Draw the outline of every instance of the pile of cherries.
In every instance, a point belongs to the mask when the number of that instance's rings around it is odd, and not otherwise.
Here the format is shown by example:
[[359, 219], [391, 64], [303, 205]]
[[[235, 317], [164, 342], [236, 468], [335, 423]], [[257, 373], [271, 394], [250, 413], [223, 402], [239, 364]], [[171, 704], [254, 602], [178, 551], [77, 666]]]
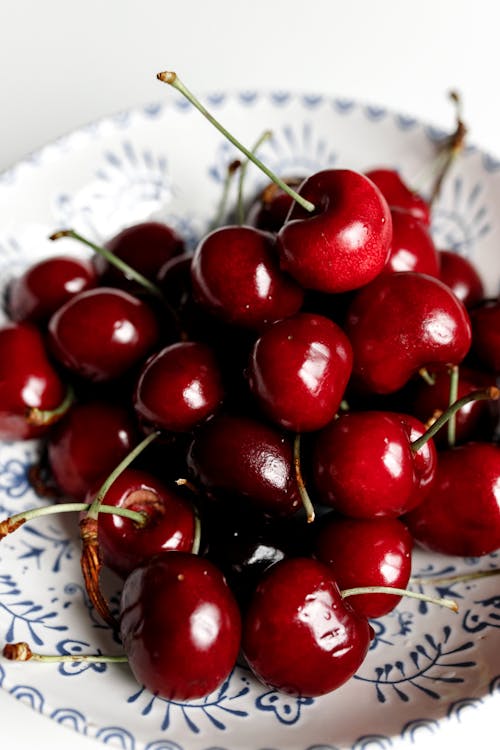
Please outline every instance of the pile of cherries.
[[[431, 208], [392, 168], [363, 173], [332, 168], [295, 181], [298, 197], [271, 185], [249, 207], [245, 225], [221, 225], [202, 238], [193, 255], [186, 253], [182, 239], [169, 227], [153, 221], [125, 228], [88, 262], [61, 255], [34, 264], [10, 285], [6, 306], [11, 321], [0, 329], [0, 438], [8, 441], [44, 438], [47, 473], [42, 465], [35, 487], [85, 506], [83, 541], [90, 542], [95, 568], [83, 567], [93, 597], [101, 563], [124, 579], [120, 611], [107, 617], [117, 628], [135, 678], [154, 693], [176, 701], [198, 698], [216, 689], [233, 669], [239, 654], [266, 685], [295, 694], [317, 696], [337, 688], [358, 671], [373, 635], [368, 619], [392, 611], [409, 581], [413, 544], [451, 555], [481, 556], [500, 548], [500, 448], [495, 444], [497, 377], [500, 373], [500, 301], [484, 299], [483, 283], [469, 261], [434, 245], [430, 232]], [[453, 417], [442, 414], [459, 398]]]

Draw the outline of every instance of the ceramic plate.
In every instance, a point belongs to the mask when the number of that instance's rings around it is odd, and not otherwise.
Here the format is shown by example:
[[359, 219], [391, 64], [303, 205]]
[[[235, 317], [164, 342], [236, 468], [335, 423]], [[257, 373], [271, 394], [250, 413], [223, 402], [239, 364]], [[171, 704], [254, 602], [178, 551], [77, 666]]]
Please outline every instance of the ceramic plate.
[[[220, 690], [201, 701], [182, 705], [154, 697], [136, 685], [126, 666], [14, 664], [0, 659], [0, 683], [4, 689], [54, 720], [124, 750], [239, 750], [318, 750], [406, 748], [437, 736], [472, 712], [486, 733], [485, 721], [500, 707], [500, 598], [495, 577], [478, 582], [426, 585], [427, 592], [454, 597], [460, 605], [459, 615], [406, 600], [389, 616], [373, 622], [375, 636], [367, 659], [355, 677], [336, 693], [317, 699], [292, 698], [259, 685], [244, 668], [237, 668]], [[193, 246], [216, 212], [227, 164], [238, 155], [195, 110], [170, 89], [165, 89], [164, 103], [130, 111], [85, 127], [47, 146], [0, 177], [0, 277], [3, 285], [31, 261], [62, 250], [76, 252], [74, 243], [50, 243], [46, 238], [58, 228], [70, 226], [99, 241], [126, 225], [151, 217], [170, 222]], [[408, 117], [344, 100], [279, 93], [249, 93], [207, 96], [208, 107], [246, 144], [251, 145], [269, 127], [274, 136], [261, 147], [260, 157], [279, 174], [305, 174], [332, 165], [362, 170], [381, 165], [397, 167], [413, 186], [420, 186], [443, 134]], [[87, 602], [79, 570], [79, 547], [74, 523], [51, 518], [24, 526], [0, 544], [0, 639], [4, 642], [25, 640], [44, 653], [116, 652], [120, 649]], [[434, 213], [433, 231], [439, 246], [450, 248], [471, 258], [483, 273], [488, 293], [497, 293], [500, 279], [500, 162], [470, 146], [454, 166]], [[0, 510], [2, 517], [43, 502], [31, 489], [27, 478], [39, 452], [35, 442], [0, 446]], [[432, 577], [498, 567], [498, 553], [478, 560], [416, 554], [414, 575]], [[253, 167], [248, 174], [248, 196], [264, 181]]]

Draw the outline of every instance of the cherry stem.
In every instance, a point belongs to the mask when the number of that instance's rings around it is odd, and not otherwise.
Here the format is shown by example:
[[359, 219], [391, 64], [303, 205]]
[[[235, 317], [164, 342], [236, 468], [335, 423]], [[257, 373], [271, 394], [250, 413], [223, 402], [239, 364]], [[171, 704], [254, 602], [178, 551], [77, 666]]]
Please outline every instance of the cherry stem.
[[234, 160], [228, 165], [224, 181], [222, 193], [218, 209], [216, 214], [209, 226], [209, 231], [212, 231], [222, 225], [226, 212], [227, 205], [230, 187], [231, 187], [232, 181], [237, 171], [241, 166], [241, 162], [238, 160]]
[[87, 239], [72, 229], [60, 230], [52, 234], [49, 239], [53, 241], [63, 238], [72, 238], [89, 247], [95, 252], [105, 258], [109, 263], [117, 268], [128, 278], [137, 282], [151, 294], [164, 300], [162, 293], [156, 285], [128, 264], [105, 247], [98, 245]]
[[424, 585], [427, 584], [434, 584], [439, 585], [447, 583], [453, 583], [466, 582], [500, 575], [500, 568], [483, 571], [478, 571], [461, 574], [457, 574], [452, 576], [432, 577], [427, 577], [413, 576], [410, 580], [411, 583]]
[[446, 140], [443, 146], [443, 162], [434, 183], [429, 201], [429, 205], [433, 205], [439, 196], [445, 179], [455, 159], [464, 147], [467, 129], [462, 119], [462, 105], [460, 96], [457, 92], [451, 91], [450, 98], [455, 106], [456, 116], [456, 126], [455, 130]]
[[48, 426], [53, 424], [65, 415], [72, 405], [74, 401], [74, 392], [71, 386], [67, 386], [65, 395], [61, 403], [55, 409], [49, 410], [42, 410], [36, 407], [28, 408], [26, 412], [26, 420], [30, 425], [37, 426]]
[[418, 592], [387, 586], [367, 586], [365, 587], [359, 587], [348, 589], [341, 591], [342, 598], [366, 594], [392, 594], [396, 596], [402, 596], [415, 599], [447, 608], [455, 612], [459, 611], [457, 603], [453, 600], [446, 598], [436, 598]]
[[127, 663], [129, 658], [125, 655], [73, 654], [45, 655], [32, 651], [29, 645], [25, 642], [18, 642], [6, 644], [3, 649], [3, 656], [9, 660], [18, 661], [34, 661], [48, 663], [74, 662], [97, 663]]
[[[17, 529], [24, 523], [44, 516], [53, 515], [61, 513], [80, 512], [87, 512], [90, 508], [92, 504], [72, 502], [74, 503], [58, 503], [31, 509], [11, 516], [0, 523], [0, 540]], [[121, 516], [129, 519], [141, 526], [145, 524], [147, 517], [144, 513], [109, 505], [101, 505], [99, 512]]]
[[306, 512], [307, 519], [307, 523], [312, 523], [315, 519], [315, 509], [305, 486], [301, 469], [300, 446], [300, 434], [297, 433], [294, 440], [293, 453], [293, 460], [297, 485], [303, 506]]
[[418, 373], [426, 383], [426, 384], [431, 386], [435, 385], [436, 381], [435, 377], [428, 371], [426, 367], [423, 367], [419, 369]]
[[307, 211], [311, 212], [315, 210], [315, 205], [306, 200], [290, 187], [281, 179], [267, 167], [249, 150], [225, 129], [209, 112], [201, 103], [186, 87], [180, 80], [175, 72], [167, 71], [157, 73], [157, 79], [170, 85], [178, 91], [227, 139], [264, 173], [270, 179]]
[[[459, 381], [459, 369], [458, 365], [453, 365], [450, 369], [449, 406], [451, 406], [457, 401]], [[450, 417], [447, 428], [448, 435], [448, 446], [451, 448], [455, 446], [456, 440], [456, 411]]]
[[418, 452], [448, 421], [452, 415], [456, 414], [462, 407], [474, 401], [485, 400], [498, 400], [500, 397], [500, 391], [496, 386], [491, 386], [487, 388], [473, 391], [454, 402], [446, 411], [442, 413], [430, 427], [426, 431], [423, 435], [411, 443], [411, 448], [414, 453]]
[[[238, 221], [241, 226], [244, 222], [245, 216], [243, 193], [244, 182], [250, 161], [248, 158], [241, 166], [238, 185], [238, 199], [237, 203], [238, 207]], [[266, 129], [253, 146], [252, 151], [254, 155], [264, 142], [272, 137], [272, 131]]]

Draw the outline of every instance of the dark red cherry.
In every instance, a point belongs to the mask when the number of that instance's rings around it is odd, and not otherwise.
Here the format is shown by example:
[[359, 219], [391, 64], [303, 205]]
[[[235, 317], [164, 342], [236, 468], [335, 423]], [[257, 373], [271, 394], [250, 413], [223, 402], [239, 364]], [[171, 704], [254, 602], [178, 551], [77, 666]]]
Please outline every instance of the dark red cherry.
[[241, 622], [238, 607], [220, 571], [208, 561], [187, 553], [171, 551], [158, 556], [140, 566], [126, 579], [121, 597], [120, 614], [120, 636], [135, 678], [153, 694], [174, 701], [184, 701], [202, 698], [217, 689], [228, 677], [234, 667], [240, 646]]
[[396, 170], [385, 168], [377, 168], [364, 173], [370, 180], [375, 183], [386, 199], [391, 208], [395, 207], [405, 210], [417, 219], [427, 225], [430, 225], [431, 219], [431, 211], [430, 206], [421, 195], [409, 188]]
[[343, 600], [330, 568], [321, 562], [307, 558], [296, 558], [282, 561], [271, 568], [260, 583], [250, 603], [243, 625], [242, 649], [249, 666], [259, 679], [270, 688], [301, 697], [323, 695], [341, 686], [357, 671], [364, 659], [370, 643], [370, 628], [366, 618], [354, 611], [349, 602]]
[[251, 227], [239, 226], [226, 226], [212, 232], [201, 240], [194, 254], [191, 270], [194, 298], [209, 312], [230, 324], [258, 330], [273, 322], [294, 314], [300, 309], [303, 299], [303, 292], [297, 283], [280, 270], [275, 247], [275, 239], [269, 234]]
[[472, 352], [482, 366], [492, 373], [500, 374], [500, 301], [495, 301], [481, 306], [471, 311], [472, 333]]
[[435, 482], [425, 501], [405, 517], [405, 522], [416, 541], [425, 548], [446, 554], [471, 557], [485, 555], [500, 549], [500, 448], [494, 444], [476, 442], [465, 444], [441, 453]]
[[346, 328], [354, 353], [353, 372], [366, 389], [376, 393], [391, 393], [400, 389], [421, 368], [438, 363], [449, 364], [459, 364], [467, 353], [471, 342], [471, 329], [469, 317], [465, 308], [448, 287], [436, 278], [413, 272], [383, 275], [358, 292], [349, 309]]
[[66, 391], [64, 386], [48, 358], [41, 333], [33, 324], [25, 322], [7, 324], [0, 328], [0, 439], [9, 441], [28, 439], [38, 437], [47, 431], [49, 424], [37, 425], [29, 417], [29, 410], [53, 411], [59, 408], [65, 399]]
[[[405, 525], [399, 520], [394, 518], [360, 519], [341, 518], [334, 514], [321, 518], [321, 526], [314, 545], [313, 553], [316, 558], [330, 566], [339, 587], [343, 590], [359, 587], [376, 586], [387, 586], [405, 589], [410, 578], [411, 570], [413, 539]], [[349, 602], [354, 609], [368, 618], [381, 617], [394, 609], [402, 597], [389, 594], [364, 594], [348, 598]]]
[[130, 414], [124, 407], [101, 401], [90, 401], [86, 403], [75, 404], [67, 415], [54, 429], [49, 437], [47, 449], [50, 468], [58, 486], [67, 497], [83, 501], [88, 491], [98, 482], [102, 482], [130, 452], [137, 441], [136, 428]]
[[440, 267], [439, 277], [445, 284], [451, 288], [454, 293], [463, 303], [468, 308], [472, 308], [483, 300], [485, 293], [484, 286], [481, 278], [471, 261], [455, 252], [444, 250], [440, 250], [438, 254]]
[[16, 321], [27, 320], [34, 322], [46, 322], [54, 312], [68, 300], [84, 290], [95, 287], [98, 281], [92, 262], [65, 256], [57, 256], [42, 260], [32, 265], [11, 283], [8, 292], [8, 311], [11, 318]]
[[249, 368], [249, 382], [251, 390], [265, 414], [280, 426], [293, 431], [310, 431], [320, 429], [333, 419], [341, 402], [352, 368], [352, 351], [349, 341], [343, 331], [329, 319], [320, 315], [302, 313], [279, 322], [267, 329], [254, 345]]
[[[151, 281], [155, 281], [158, 271], [169, 259], [184, 251], [184, 242], [174, 229], [163, 223], [152, 221], [148, 221], [127, 227], [121, 231], [106, 243], [106, 248], [119, 258]], [[127, 279], [121, 271], [111, 264], [101, 255], [97, 255], [94, 260], [97, 271], [106, 285], [126, 288], [135, 287], [134, 283]]]
[[134, 396], [134, 408], [141, 421], [160, 429], [175, 432], [187, 432], [213, 414], [222, 402], [224, 394], [219, 368], [212, 350], [204, 344], [196, 342], [179, 342], [163, 349], [149, 359], [141, 370]]
[[439, 277], [439, 261], [438, 254], [431, 235], [429, 227], [406, 210], [399, 208], [391, 207], [392, 226], [393, 230], [390, 255], [382, 273], [413, 271]]
[[243, 498], [254, 507], [273, 515], [292, 515], [301, 505], [294, 469], [292, 444], [289, 438], [274, 428], [255, 419], [221, 414], [213, 418], [198, 430], [189, 450], [188, 464], [194, 476], [210, 493], [236, 502]]
[[[98, 528], [99, 548], [105, 565], [123, 578], [127, 577], [137, 566], [160, 552], [171, 550], [191, 552], [195, 535], [195, 520], [193, 508], [185, 498], [149, 473], [127, 467], [114, 481], [106, 493], [104, 500], [105, 504], [141, 512], [148, 516], [144, 526], [140, 526], [129, 519], [116, 515], [100, 513]], [[87, 493], [85, 502], [92, 503], [99, 488]]]
[[123, 290], [101, 287], [80, 293], [62, 306], [51, 318], [49, 324], [49, 342], [52, 353], [60, 363], [76, 374], [95, 383], [104, 382], [118, 378], [143, 360], [151, 351], [158, 341], [159, 329], [156, 318], [149, 306]]
[[[247, 213], [246, 223], [264, 231], [275, 233], [279, 231], [285, 222], [291, 207], [294, 201], [292, 197], [276, 184], [272, 181], [263, 189], [250, 206]], [[293, 188], [298, 188], [302, 182], [304, 178], [297, 177], [283, 178], [286, 185]]]
[[313, 462], [314, 480], [320, 501], [347, 516], [355, 518], [397, 517], [419, 504], [430, 490], [436, 469], [436, 451], [431, 439], [418, 451], [412, 450], [412, 442], [425, 433], [425, 427], [413, 417], [389, 412], [373, 411], [369, 412], [353, 412], [343, 415], [328, 425], [318, 436], [314, 447]]
[[382, 270], [388, 258], [392, 233], [391, 215], [386, 201], [376, 186], [361, 174], [348, 170], [327, 170], [315, 174], [304, 181], [299, 190], [301, 196], [314, 204], [315, 209], [311, 214], [296, 203], [292, 208], [286, 223], [278, 234], [278, 247], [282, 268], [289, 273], [305, 288], [326, 292], [343, 292], [358, 288], [373, 280]]

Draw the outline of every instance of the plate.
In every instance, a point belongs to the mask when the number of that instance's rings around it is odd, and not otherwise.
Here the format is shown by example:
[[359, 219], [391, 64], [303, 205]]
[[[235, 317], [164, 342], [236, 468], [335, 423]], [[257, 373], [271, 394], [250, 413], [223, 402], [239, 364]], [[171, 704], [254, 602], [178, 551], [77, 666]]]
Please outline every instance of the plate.
[[[282, 695], [257, 683], [246, 669], [238, 667], [222, 687], [205, 699], [184, 705], [154, 697], [136, 684], [125, 665], [44, 664], [0, 662], [0, 683], [2, 688], [63, 725], [126, 750], [230, 750], [268, 748], [275, 750], [364, 750], [411, 747], [463, 722], [465, 713], [493, 717], [492, 705], [500, 706], [500, 598], [495, 577], [477, 582], [426, 585], [426, 591], [454, 597], [460, 604], [459, 615], [408, 600], [385, 618], [373, 621], [375, 636], [368, 657], [355, 677], [334, 694], [313, 700]], [[75, 253], [75, 244], [50, 243], [47, 238], [56, 229], [69, 226], [100, 242], [126, 225], [151, 217], [171, 223], [193, 247], [216, 213], [227, 165], [238, 155], [206, 121], [174, 91], [167, 90], [164, 103], [127, 111], [87, 126], [43, 148], [0, 176], [0, 277], [3, 286], [33, 260], [65, 249]], [[426, 190], [419, 181], [435, 157], [437, 145], [447, 135], [410, 117], [350, 101], [310, 95], [246, 92], [206, 96], [209, 108], [246, 144], [253, 144], [266, 128], [274, 134], [260, 149], [261, 159], [279, 174], [306, 174], [331, 165], [363, 170], [380, 165], [396, 167], [411, 184]], [[25, 640], [44, 653], [116, 652], [120, 648], [89, 605], [80, 576], [78, 538], [72, 521], [47, 519], [27, 524], [0, 544], [0, 639], [4, 642]], [[500, 274], [500, 162], [470, 146], [455, 164], [434, 211], [433, 232], [439, 247], [448, 247], [474, 260], [484, 277], [488, 294], [498, 293]], [[31, 441], [0, 446], [0, 513], [2, 517], [43, 502], [30, 488], [28, 475], [38, 456], [39, 445]], [[480, 559], [460, 559], [417, 552], [413, 575], [434, 577], [499, 567], [498, 552]], [[249, 169], [246, 189], [249, 196], [265, 182], [256, 169]]]

